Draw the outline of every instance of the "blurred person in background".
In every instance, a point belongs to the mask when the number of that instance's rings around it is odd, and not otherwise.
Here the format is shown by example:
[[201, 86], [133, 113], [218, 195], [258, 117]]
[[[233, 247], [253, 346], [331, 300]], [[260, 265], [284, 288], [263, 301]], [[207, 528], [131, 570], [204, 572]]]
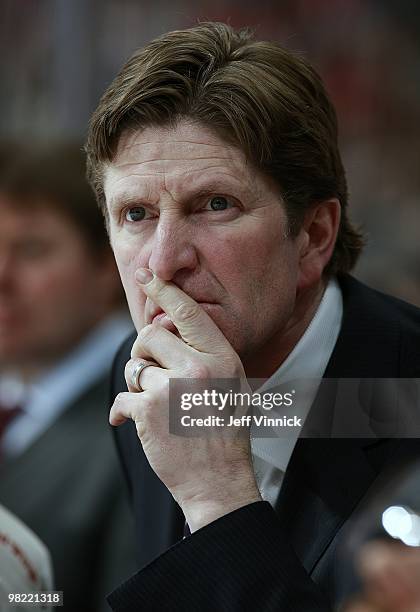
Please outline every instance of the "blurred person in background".
[[367, 544], [360, 550], [358, 562], [360, 575], [363, 580], [363, 593], [340, 612], [419, 612], [420, 608], [420, 547], [410, 548], [399, 543], [388, 543], [379, 541]]
[[115, 348], [132, 328], [124, 306], [120, 283], [101, 216], [84, 175], [84, 157], [78, 146], [62, 145], [14, 150], [3, 156], [0, 187], [0, 500], [38, 535], [51, 551], [56, 589], [64, 591], [64, 610], [107, 610], [104, 597], [133, 567], [131, 522], [123, 492], [116, 454], [107, 422], [109, 368]]
[[353, 596], [348, 599], [347, 603], [339, 612], [418, 612], [420, 608], [420, 462], [415, 462], [401, 470], [397, 470], [393, 477], [382, 484], [373, 503], [362, 509], [354, 523], [348, 527], [344, 545], [337, 561], [337, 566], [350, 565], [354, 578]]

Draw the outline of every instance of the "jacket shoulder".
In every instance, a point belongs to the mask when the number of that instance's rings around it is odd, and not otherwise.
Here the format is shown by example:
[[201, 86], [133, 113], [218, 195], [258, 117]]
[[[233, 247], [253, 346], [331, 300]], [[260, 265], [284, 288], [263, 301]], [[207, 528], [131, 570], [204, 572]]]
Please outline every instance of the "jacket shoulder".
[[343, 320], [340, 335], [336, 346], [335, 357], [339, 367], [335, 376], [362, 377], [420, 377], [420, 309], [404, 301], [376, 290], [348, 275], [338, 277], [343, 297]]

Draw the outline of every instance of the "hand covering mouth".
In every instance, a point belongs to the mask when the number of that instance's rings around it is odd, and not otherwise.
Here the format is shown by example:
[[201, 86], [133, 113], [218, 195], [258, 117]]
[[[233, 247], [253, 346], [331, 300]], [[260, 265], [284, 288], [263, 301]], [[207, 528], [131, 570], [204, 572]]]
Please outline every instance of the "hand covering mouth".
[[[148, 325], [156, 320], [158, 321], [164, 319], [166, 316], [166, 320], [170, 321], [170, 317], [165, 313], [161, 307], [157, 305], [148, 298], [147, 297], [145, 312], [146, 313], [145, 320], [145, 324]], [[216, 303], [209, 300], [204, 299], [200, 300], [193, 298], [198, 304], [207, 304], [211, 305]]]

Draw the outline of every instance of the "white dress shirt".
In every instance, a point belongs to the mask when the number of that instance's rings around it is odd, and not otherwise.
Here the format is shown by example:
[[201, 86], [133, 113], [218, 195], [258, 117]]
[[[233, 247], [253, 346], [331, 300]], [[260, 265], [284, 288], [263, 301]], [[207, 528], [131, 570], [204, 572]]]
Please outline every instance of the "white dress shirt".
[[108, 372], [117, 348], [133, 329], [130, 319], [124, 314], [116, 314], [105, 319], [88, 334], [79, 345], [64, 357], [58, 364], [27, 386], [23, 385], [18, 376], [9, 376], [0, 378], [0, 403], [23, 405], [23, 411], [7, 428], [2, 441], [2, 453], [7, 457], [14, 457], [24, 452], [61, 414], [73, 401]]
[[[288, 382], [300, 380], [304, 386], [304, 392], [300, 391], [298, 404], [289, 414], [298, 414], [303, 425], [316, 395], [320, 382], [332, 353], [340, 331], [343, 311], [342, 295], [337, 280], [334, 278], [329, 281], [319, 306], [311, 322], [301, 338], [287, 358], [273, 375], [258, 389], [258, 393]], [[251, 427], [251, 446], [254, 469], [258, 486], [263, 499], [274, 505], [277, 499], [286, 469], [290, 459], [301, 429], [297, 427], [293, 429], [293, 434], [286, 438], [273, 437], [269, 438], [257, 437], [258, 433], [255, 427]], [[303, 388], [301, 383], [298, 388]]]

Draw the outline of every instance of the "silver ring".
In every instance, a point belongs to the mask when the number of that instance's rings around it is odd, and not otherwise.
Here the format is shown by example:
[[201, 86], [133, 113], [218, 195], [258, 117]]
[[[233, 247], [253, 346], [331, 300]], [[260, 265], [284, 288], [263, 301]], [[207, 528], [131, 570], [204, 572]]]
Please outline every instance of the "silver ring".
[[135, 367], [133, 371], [131, 379], [131, 383], [134, 388], [138, 389], [139, 393], [140, 392], [144, 391], [140, 384], [139, 379], [141, 374], [144, 369], [150, 366], [156, 366], [156, 363], [152, 362], [150, 362], [140, 361]]

